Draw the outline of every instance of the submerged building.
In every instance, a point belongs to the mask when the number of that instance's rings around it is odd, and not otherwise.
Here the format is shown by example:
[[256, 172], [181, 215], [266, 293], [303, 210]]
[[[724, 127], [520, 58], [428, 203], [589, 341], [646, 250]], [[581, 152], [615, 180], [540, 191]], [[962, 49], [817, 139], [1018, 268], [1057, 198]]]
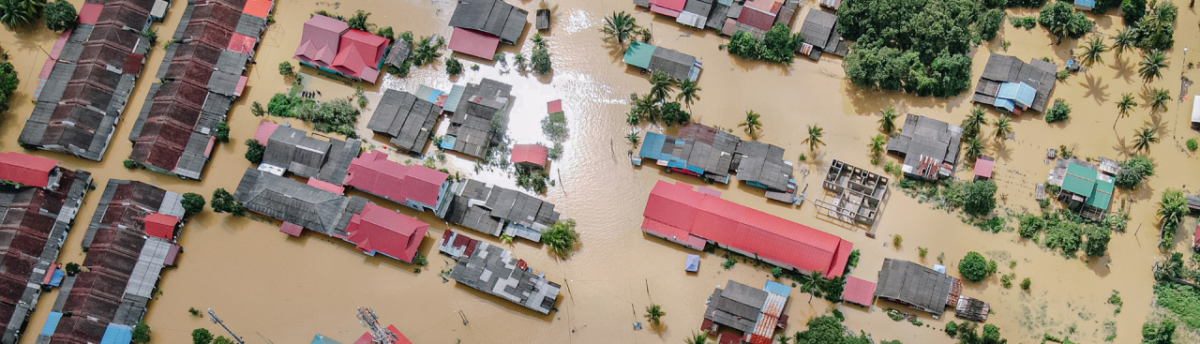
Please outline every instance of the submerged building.
[[474, 0], [470, 1], [458, 1], [448, 25], [454, 28], [448, 47], [450, 50], [488, 60], [493, 60], [499, 43], [516, 44], [524, 31], [527, 22], [528, 12], [500, 0]]
[[889, 178], [846, 163], [835, 159], [832, 163], [825, 178], [822, 182], [822, 187], [833, 195], [832, 199], [826, 198], [815, 200], [815, 204], [830, 216], [847, 223], [873, 225], [879, 214], [881, 205], [888, 192], [888, 187]]
[[454, 200], [444, 217], [447, 221], [493, 236], [504, 234], [514, 237], [521, 237], [536, 242], [540, 241], [543, 232], [559, 220], [560, 214], [554, 210], [555, 205], [519, 191], [486, 184], [476, 180], [468, 180], [455, 186]]
[[38, 87], [34, 93], [35, 105], [18, 139], [23, 146], [71, 154], [88, 160], [101, 161], [144, 65], [146, 55], [152, 47], [150, 40], [140, 33], [149, 28], [152, 22], [150, 15], [155, 0], [120, 0], [110, 1], [88, 0], [80, 7], [78, 21], [75, 27], [64, 32], [56, 42], [38, 76]]
[[367, 127], [374, 132], [389, 137], [391, 142], [399, 151], [421, 154], [436, 129], [437, 122], [442, 111], [442, 106], [423, 98], [419, 98], [411, 93], [387, 88], [383, 93], [379, 102], [370, 118]]
[[367, 32], [350, 28], [346, 22], [315, 13], [303, 26], [301, 41], [294, 54], [294, 58], [301, 64], [355, 80], [367, 82], [373, 84], [378, 81], [389, 46], [390, 39]]
[[904, 159], [901, 168], [905, 177], [932, 181], [951, 176], [958, 161], [962, 128], [928, 117], [910, 114], [905, 119], [901, 132], [889, 138], [886, 149], [888, 153], [897, 155]]
[[446, 229], [439, 245], [439, 250], [455, 259], [456, 264], [448, 276], [458, 283], [495, 296], [543, 314], [549, 314], [551, 310], [555, 310], [555, 303], [561, 287], [557, 284], [546, 279], [544, 273], [538, 272], [527, 266], [525, 261], [513, 257], [511, 252], [485, 242], [478, 241]]
[[285, 173], [289, 172], [305, 178], [313, 178], [336, 185], [343, 185], [352, 161], [358, 155], [362, 145], [358, 139], [350, 139], [344, 141], [329, 137], [324, 140], [309, 136], [307, 132], [287, 126], [278, 126], [264, 120], [260, 125], [260, 133], [270, 132], [267, 140], [262, 162], [257, 168], [281, 176]]
[[757, 344], [771, 344], [776, 331], [786, 328], [788, 316], [784, 314], [791, 288], [773, 281], [767, 281], [762, 289], [754, 288], [729, 279], [724, 289], [716, 288], [707, 300], [701, 330], [709, 334], [716, 334], [721, 327], [731, 328], [743, 334], [737, 342]]
[[1055, 197], [1066, 205], [1068, 209], [1086, 218], [1098, 221], [1102, 219], [1107, 212], [1112, 200], [1115, 187], [1114, 179], [1116, 174], [1119, 170], [1111, 160], [1104, 159], [1114, 166], [1111, 170], [1073, 157], [1069, 159], [1057, 159], [1055, 166], [1050, 172], [1047, 181], [1050, 185], [1060, 186], [1060, 190]]
[[730, 173], [736, 168], [733, 164], [736, 148], [741, 141], [736, 136], [698, 124], [688, 124], [680, 129], [678, 137], [651, 132], [646, 133], [640, 150], [633, 158], [633, 165], [641, 165], [643, 159], [654, 159], [657, 165], [662, 166], [669, 172], [677, 172], [699, 177], [718, 182], [728, 184], [730, 180]]
[[837, 15], [814, 8], [809, 11], [800, 31], [804, 41], [797, 50], [798, 53], [813, 60], [818, 60], [823, 52], [842, 57], [849, 53], [849, 44], [844, 40], [836, 29]]
[[639, 42], [633, 40], [624, 53], [622, 62], [652, 72], [661, 72], [673, 79], [680, 81], [684, 80], [697, 81], [702, 67], [702, 61], [696, 57], [670, 49]]
[[349, 186], [420, 211], [430, 210], [440, 217], [444, 216], [453, 198], [449, 174], [416, 164], [405, 165], [389, 160], [387, 153], [375, 149], [352, 160], [346, 173], [345, 184]]
[[442, 139], [441, 148], [458, 152], [477, 158], [483, 157], [492, 146], [500, 143], [507, 129], [507, 116], [512, 86], [490, 79], [484, 78], [478, 83], [468, 83], [462, 92], [456, 94], [456, 90], [451, 92], [445, 110], [450, 112], [451, 99], [456, 104], [447, 134]]
[[996, 54], [991, 54], [977, 84], [972, 100], [976, 103], [991, 105], [1018, 115], [1027, 110], [1043, 112], [1049, 100], [1049, 94], [1052, 90], [1056, 81], [1057, 65], [1034, 57], [1027, 64], [1012, 56]]
[[7, 182], [0, 186], [0, 239], [0, 255], [4, 260], [4, 268], [0, 273], [0, 329], [3, 333], [0, 343], [17, 343], [24, 332], [31, 313], [35, 310], [44, 286], [58, 284], [49, 281], [62, 278], [63, 272], [55, 267], [60, 251], [84, 197], [89, 190], [92, 182], [91, 174], [82, 170], [69, 170], [58, 166], [58, 161], [14, 152], [0, 153], [0, 181]]
[[988, 303], [962, 295], [962, 282], [945, 274], [944, 267], [939, 271], [908, 261], [885, 258], [874, 295], [881, 299], [901, 304], [936, 315], [942, 315], [947, 307], [954, 307], [958, 316], [977, 321], [985, 321], [987, 316]]

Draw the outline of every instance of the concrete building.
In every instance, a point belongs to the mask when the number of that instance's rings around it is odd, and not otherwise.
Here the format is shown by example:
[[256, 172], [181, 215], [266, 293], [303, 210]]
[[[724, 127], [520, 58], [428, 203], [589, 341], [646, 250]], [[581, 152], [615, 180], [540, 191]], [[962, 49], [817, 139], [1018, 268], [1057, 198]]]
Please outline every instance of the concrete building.
[[889, 178], [845, 163], [835, 159], [832, 163], [822, 184], [823, 188], [832, 194], [832, 198], [828, 197], [815, 200], [815, 204], [830, 216], [851, 224], [864, 224], [871, 227], [877, 218], [884, 199], [887, 195]]

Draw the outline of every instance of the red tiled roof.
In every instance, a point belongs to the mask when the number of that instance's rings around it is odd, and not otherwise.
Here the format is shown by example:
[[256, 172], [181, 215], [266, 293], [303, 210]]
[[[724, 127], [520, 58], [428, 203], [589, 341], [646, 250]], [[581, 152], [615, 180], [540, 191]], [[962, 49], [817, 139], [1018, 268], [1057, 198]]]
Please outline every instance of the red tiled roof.
[[555, 100], [547, 103], [548, 109], [548, 114], [551, 114], [559, 112], [563, 112], [562, 101], [563, 100]]
[[499, 43], [500, 38], [483, 32], [467, 29], [455, 27], [452, 34], [448, 47], [450, 50], [481, 58], [487, 60], [493, 59]]
[[247, 0], [245, 5], [243, 8], [243, 13], [261, 18], [266, 18], [270, 12], [273, 5], [273, 0]]
[[353, 215], [346, 229], [348, 235], [347, 240], [357, 244], [357, 248], [369, 254], [382, 253], [410, 264], [430, 224], [403, 215], [373, 203], [367, 203], [360, 214]]
[[770, 30], [775, 20], [775, 15], [750, 7], [744, 7], [737, 21], [765, 31]]
[[317, 14], [304, 23], [301, 41], [294, 55], [295, 58], [304, 62], [325, 66], [332, 64], [337, 53], [341, 34], [349, 28], [345, 22]]
[[836, 236], [710, 195], [695, 191], [686, 184], [675, 184], [659, 181], [651, 192], [644, 214], [643, 229], [650, 231], [662, 231], [669, 228], [679, 235], [684, 233], [706, 239], [738, 250], [757, 254], [760, 258], [785, 264], [804, 271], [823, 271], [826, 277], [830, 278], [842, 275], [852, 244]]
[[30, 186], [42, 188], [47, 186], [50, 172], [57, 166], [58, 162], [57, 160], [14, 152], [4, 152], [0, 154], [0, 180], [4, 180]]
[[845, 286], [842, 297], [845, 300], [849, 302], [869, 307], [871, 305], [876, 287], [876, 283], [871, 282], [850, 276], [851, 277], [847, 277]]
[[275, 123], [270, 122], [263, 120], [265, 121], [261, 121], [254, 135], [254, 139], [262, 145], [265, 146], [267, 145], [270, 135], [277, 129], [279, 125]]
[[180, 219], [173, 216], [157, 213], [148, 214], [144, 219], [144, 230], [147, 235], [161, 238], [169, 241], [173, 240], [174, 230]]
[[379, 151], [372, 151], [352, 160], [345, 179], [345, 184], [394, 201], [400, 203], [406, 203], [409, 199], [432, 207], [437, 204], [441, 186], [448, 178], [449, 174], [418, 165], [407, 166], [388, 160], [386, 153]]
[[532, 164], [541, 167], [545, 167], [547, 160], [547, 156], [548, 150], [545, 146], [533, 144], [517, 144], [519, 145], [514, 145], [511, 151], [511, 157], [510, 161], [513, 163], [523, 163]]
[[79, 23], [86, 24], [90, 24], [95, 25], [100, 15], [103, 5], [95, 3], [84, 3], [80, 8], [78, 13], [79, 19], [78, 17]]
[[341, 35], [338, 51], [332, 63], [332, 67], [344, 74], [365, 80], [374, 83], [379, 75], [378, 67], [385, 54], [390, 39], [355, 29], [350, 29]]

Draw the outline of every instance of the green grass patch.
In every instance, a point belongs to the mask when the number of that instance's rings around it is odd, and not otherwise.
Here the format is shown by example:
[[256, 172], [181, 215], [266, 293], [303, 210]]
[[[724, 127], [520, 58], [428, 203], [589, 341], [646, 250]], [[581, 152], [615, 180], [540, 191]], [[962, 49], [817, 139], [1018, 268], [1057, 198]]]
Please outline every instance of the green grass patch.
[[1190, 329], [1196, 329], [1200, 328], [1200, 291], [1189, 286], [1169, 283], [1160, 283], [1154, 287], [1154, 292], [1157, 298], [1157, 304], [1161, 307], [1168, 309], [1179, 316], [1179, 320]]

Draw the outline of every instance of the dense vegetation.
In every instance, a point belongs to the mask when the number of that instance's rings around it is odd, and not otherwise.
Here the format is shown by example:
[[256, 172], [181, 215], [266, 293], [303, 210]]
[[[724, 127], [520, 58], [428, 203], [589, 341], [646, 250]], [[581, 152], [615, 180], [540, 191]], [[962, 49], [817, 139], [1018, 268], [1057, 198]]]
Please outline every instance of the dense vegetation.
[[54, 2], [48, 2], [43, 9], [44, 20], [48, 29], [61, 32], [74, 27], [77, 20], [77, 12], [74, 6], [69, 2], [65, 0], [58, 0]]
[[1140, 11], [1145, 15], [1139, 15], [1135, 21], [1129, 21], [1127, 16], [1126, 25], [1131, 27], [1128, 30], [1132, 36], [1136, 47], [1145, 50], [1168, 50], [1172, 48], [1174, 43], [1173, 34], [1178, 11], [1177, 5], [1169, 1], [1157, 2], [1153, 1], [1149, 4], [1150, 9], [1148, 14], [1144, 8]]
[[1121, 163], [1121, 169], [1115, 177], [1114, 182], [1116, 186], [1126, 189], [1131, 189], [1135, 188], [1147, 177], [1154, 175], [1154, 166], [1147, 156], [1141, 155], [1136, 155], [1131, 158]]
[[1070, 106], [1062, 99], [1056, 99], [1051, 108], [1046, 111], [1044, 119], [1047, 123], [1051, 123], [1068, 120], [1071, 110]]
[[254, 139], [248, 139], [244, 142], [248, 147], [247, 153], [243, 156], [253, 164], [257, 165], [261, 163], [263, 159], [266, 147]]
[[732, 36], [729, 44], [722, 46], [731, 54], [739, 57], [780, 63], [789, 64], [793, 61], [796, 51], [804, 41], [800, 33], [792, 34], [790, 29], [782, 23], [776, 23], [771, 29], [766, 32], [763, 40], [758, 39], [743, 31], [739, 31]]
[[184, 194], [182, 198], [181, 204], [185, 212], [185, 217], [188, 217], [202, 211], [206, 204], [205, 200], [202, 195], [188, 192]]
[[1154, 286], [1154, 293], [1157, 298], [1157, 304], [1162, 307], [1166, 308], [1179, 315], [1179, 320], [1188, 327], [1193, 329], [1200, 328], [1200, 291], [1193, 287], [1185, 285], [1173, 283], [1161, 283]]
[[533, 44], [533, 51], [530, 59], [532, 64], [532, 68], [534, 72], [540, 75], [544, 75], [550, 73], [552, 66], [548, 49], [548, 42], [540, 33], [536, 33], [531, 40]]
[[671, 100], [671, 95], [676, 85], [694, 87], [689, 91], [694, 92], [689, 96], [683, 96], [689, 90], [681, 86], [681, 93], [675, 100], [683, 100], [690, 108], [691, 102], [700, 98], [694, 94], [701, 90], [688, 80], [678, 82], [660, 71], [652, 74], [650, 78], [651, 88], [647, 93], [640, 96], [636, 94], [631, 95], [632, 104], [631, 109], [626, 115], [626, 122], [631, 125], [637, 125], [644, 121], [655, 123], [660, 122], [668, 126], [679, 125], [690, 121], [692, 115], [682, 109], [683, 104]]
[[995, 207], [995, 194], [997, 187], [992, 181], [978, 181], [967, 183], [963, 190], [963, 209], [968, 215], [983, 216], [990, 214]]
[[576, 247], [579, 240], [579, 233], [575, 230], [576, 222], [572, 219], [560, 220], [551, 226], [551, 228], [542, 233], [541, 239], [544, 244], [548, 246], [553, 254], [562, 260], [569, 257]]
[[1076, 40], [1092, 30], [1094, 24], [1084, 13], [1075, 11], [1073, 3], [1065, 1], [1057, 1], [1040, 9], [1038, 20], [1040, 25], [1045, 28], [1054, 36], [1058, 38], [1055, 44], [1060, 44], [1065, 36]]
[[318, 103], [314, 100], [298, 97], [290, 97], [281, 93], [273, 96], [268, 103], [267, 112], [273, 115], [284, 117], [297, 118], [312, 123], [315, 130], [327, 133], [331, 132], [353, 137], [358, 137], [354, 130], [354, 123], [358, 121], [359, 111], [347, 100], [341, 98], [326, 102]]
[[978, 252], [970, 251], [959, 263], [958, 269], [965, 279], [971, 282], [979, 282], [983, 280], [994, 271], [990, 271], [988, 261]]
[[1003, 16], [1002, 10], [988, 14], [990, 8], [1003, 8], [1004, 4], [991, 1], [984, 3], [968, 0], [847, 0], [838, 9], [838, 29], [844, 38], [855, 42], [842, 64], [847, 75], [855, 85], [874, 89], [903, 91], [925, 96], [950, 97], [968, 89], [971, 82], [971, 59], [966, 55], [972, 45], [985, 37], [993, 38]]
[[236, 216], [243, 216], [245, 213], [245, 209], [241, 204], [234, 200], [233, 196], [223, 188], [219, 188], [214, 191], [211, 201], [211, 206], [214, 212], [221, 213], [230, 213]]
[[834, 316], [826, 315], [809, 319], [806, 330], [796, 332], [794, 338], [794, 343], [799, 344], [868, 344], [873, 342], [864, 334], [855, 335], [844, 330], [840, 320]]
[[11, 30], [24, 27], [33, 23], [42, 9], [45, 5], [45, 0], [0, 0], [0, 22]]
[[9, 109], [9, 104], [10, 98], [17, 87], [19, 83], [18, 74], [15, 70], [14, 66], [6, 61], [4, 62], [0, 62], [0, 113], [5, 112]]

